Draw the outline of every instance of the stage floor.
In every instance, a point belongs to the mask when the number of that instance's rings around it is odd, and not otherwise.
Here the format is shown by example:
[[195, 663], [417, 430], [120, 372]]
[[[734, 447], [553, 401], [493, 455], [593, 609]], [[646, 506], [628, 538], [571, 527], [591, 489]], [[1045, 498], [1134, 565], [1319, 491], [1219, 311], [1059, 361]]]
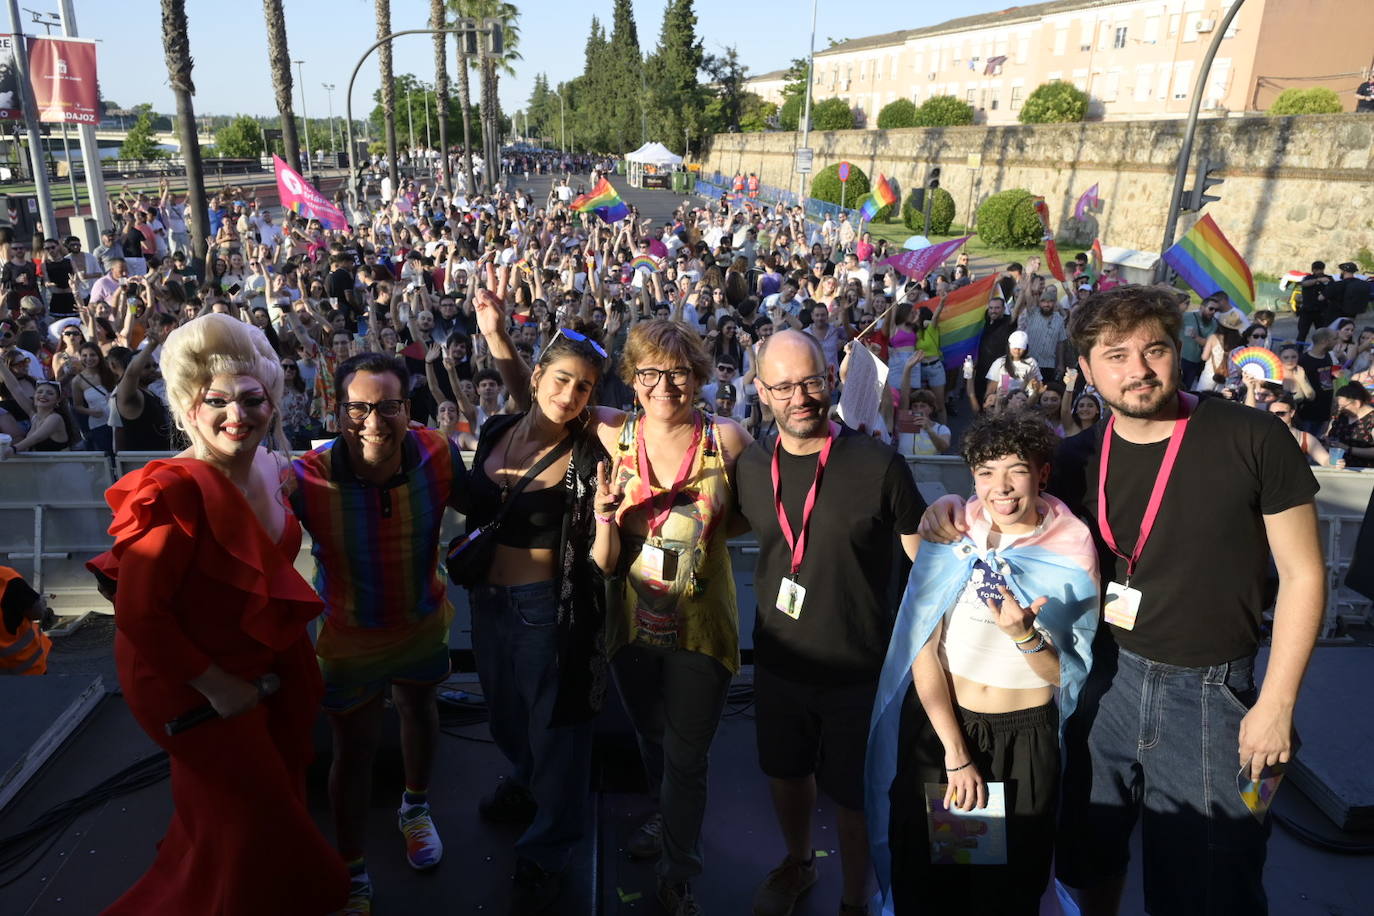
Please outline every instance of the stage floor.
[[[477, 817], [476, 802], [507, 771], [483, 724], [450, 727], [441, 741], [431, 801], [446, 847], [444, 864], [429, 874], [415, 874], [406, 865], [394, 817], [402, 776], [394, 718], [391, 714], [374, 781], [369, 866], [376, 887], [375, 914], [457, 913], [505, 914], [517, 829], [488, 826]], [[165, 780], [100, 804], [42, 843], [21, 869], [0, 873], [0, 912], [11, 916], [84, 916], [98, 912], [133, 882], [149, 864], [170, 812], [169, 784]], [[707, 871], [694, 885], [705, 912], [714, 916], [746, 916], [756, 885], [783, 855], [764, 776], [757, 769], [751, 708], [742, 702], [731, 704], [713, 745], [710, 800], [703, 839]], [[573, 864], [565, 897], [549, 912], [557, 916], [658, 914], [652, 865], [631, 863], [622, 851], [629, 834], [650, 811], [623, 716], [612, 707], [598, 724], [595, 821]], [[0, 837], [10, 837], [48, 809], [87, 790], [157, 749], [137, 728], [118, 694], [106, 698], [0, 817]], [[1302, 844], [1276, 826], [1270, 845], [1266, 883], [1275, 916], [1352, 916], [1374, 912], [1374, 872], [1368, 857], [1334, 855]], [[838, 908], [840, 882], [833, 813], [824, 800], [817, 809], [814, 835], [822, 879], [796, 909], [797, 916], [831, 916]], [[329, 832], [324, 783], [328, 742], [324, 724], [319, 723], [316, 742], [322, 753], [310, 775], [310, 804], [319, 823]], [[1295, 791], [1276, 809], [1296, 818], [1322, 817]], [[1131, 872], [1124, 915], [1142, 914], [1138, 866]], [[476, 693], [470, 680], [456, 688]]]

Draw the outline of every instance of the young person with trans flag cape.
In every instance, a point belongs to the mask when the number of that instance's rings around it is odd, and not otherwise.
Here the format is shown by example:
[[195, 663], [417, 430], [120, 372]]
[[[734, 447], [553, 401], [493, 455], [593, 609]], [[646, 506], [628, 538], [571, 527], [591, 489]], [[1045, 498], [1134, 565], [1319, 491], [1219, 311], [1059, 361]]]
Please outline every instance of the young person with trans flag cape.
[[[865, 786], [867, 826], [885, 914], [939, 913], [1036, 914], [1052, 870], [1063, 724], [1073, 713], [1091, 663], [1090, 650], [1100, 617], [1097, 556], [1091, 532], [1061, 501], [1043, 493], [1058, 440], [1035, 416], [1013, 412], [981, 417], [965, 434], [962, 452], [974, 476], [976, 496], [964, 508], [969, 533], [955, 544], [920, 543], [880, 677], [867, 748]], [[1004, 844], [992, 843], [996, 826], [974, 840], [944, 844], [953, 833], [937, 833], [936, 856], [927, 826], [927, 804], [936, 812], [1000, 815]], [[1006, 864], [967, 864], [973, 844]], [[952, 848], [951, 864], [934, 864]]]

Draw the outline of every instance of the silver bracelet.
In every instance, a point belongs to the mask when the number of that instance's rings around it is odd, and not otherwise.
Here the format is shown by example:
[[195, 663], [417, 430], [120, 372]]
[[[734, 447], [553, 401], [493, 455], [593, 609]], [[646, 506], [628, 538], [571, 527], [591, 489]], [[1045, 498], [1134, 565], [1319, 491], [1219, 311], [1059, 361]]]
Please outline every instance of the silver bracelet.
[[1034, 648], [1028, 649], [1023, 649], [1018, 644], [1017, 648], [1019, 652], [1026, 655], [1033, 654], [1043, 651], [1047, 647], [1048, 643], [1043, 632], [1041, 632], [1039, 641], [1036, 643]]

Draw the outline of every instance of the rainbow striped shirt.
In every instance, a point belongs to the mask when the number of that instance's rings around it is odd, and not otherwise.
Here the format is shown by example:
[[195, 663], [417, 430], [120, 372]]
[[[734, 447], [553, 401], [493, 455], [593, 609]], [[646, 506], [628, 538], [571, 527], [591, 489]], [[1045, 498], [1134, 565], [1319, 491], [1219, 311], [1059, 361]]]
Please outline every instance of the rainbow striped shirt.
[[456, 447], [435, 430], [409, 430], [405, 441], [401, 472], [381, 487], [360, 480], [351, 469], [347, 446], [337, 438], [292, 462], [297, 484], [291, 498], [293, 510], [313, 540], [312, 553], [317, 563], [313, 584], [324, 602], [326, 624], [346, 630], [386, 630], [410, 628], [444, 606], [446, 589], [437, 574], [441, 523], [446, 505], [457, 509], [466, 495], [466, 469]]

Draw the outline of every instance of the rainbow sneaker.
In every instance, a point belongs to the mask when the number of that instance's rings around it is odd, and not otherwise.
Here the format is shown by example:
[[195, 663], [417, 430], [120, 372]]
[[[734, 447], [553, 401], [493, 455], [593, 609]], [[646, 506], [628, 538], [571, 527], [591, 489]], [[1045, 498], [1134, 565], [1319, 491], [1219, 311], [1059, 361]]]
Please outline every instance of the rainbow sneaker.
[[414, 870], [425, 870], [437, 866], [442, 858], [443, 845], [432, 820], [428, 804], [407, 806], [403, 805], [398, 811], [398, 826], [406, 839], [406, 853], [407, 861]]

